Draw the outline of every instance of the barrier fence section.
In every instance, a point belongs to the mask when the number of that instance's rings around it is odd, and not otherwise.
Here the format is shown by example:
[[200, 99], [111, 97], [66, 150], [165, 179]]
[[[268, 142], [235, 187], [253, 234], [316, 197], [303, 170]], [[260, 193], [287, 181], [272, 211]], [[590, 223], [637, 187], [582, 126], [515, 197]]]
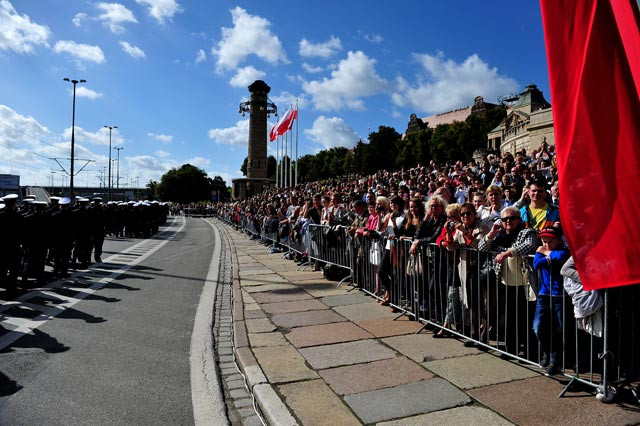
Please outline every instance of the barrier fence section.
[[310, 260], [338, 267], [346, 270], [353, 285], [393, 308], [400, 316], [405, 315], [439, 331], [465, 339], [465, 345], [498, 352], [534, 366], [545, 367], [551, 362], [571, 380], [559, 397], [577, 382], [598, 388], [599, 397], [610, 398], [615, 389], [609, 386], [609, 380], [621, 386], [640, 376], [640, 341], [638, 337], [640, 290], [638, 285], [610, 289], [604, 292], [603, 307], [588, 317], [576, 319], [572, 298], [563, 290], [561, 296], [538, 296], [538, 280], [531, 267], [532, 258], [510, 258], [503, 263], [501, 277], [497, 276], [491, 262], [497, 253], [485, 253], [468, 247], [449, 250], [431, 243], [411, 252], [411, 238], [389, 239], [374, 232], [350, 235], [348, 227], [309, 224], [284, 238], [277, 232], [256, 229], [255, 222], [242, 215], [240, 220], [227, 215], [220, 218], [254, 236], [258, 235], [266, 242], [285, 251], [307, 255]]

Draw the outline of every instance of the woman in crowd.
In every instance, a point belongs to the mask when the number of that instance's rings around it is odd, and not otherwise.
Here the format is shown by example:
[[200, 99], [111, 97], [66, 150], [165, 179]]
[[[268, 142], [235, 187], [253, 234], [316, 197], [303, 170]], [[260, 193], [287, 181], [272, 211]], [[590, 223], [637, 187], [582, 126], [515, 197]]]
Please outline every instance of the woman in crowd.
[[[460, 208], [461, 223], [457, 226], [451, 240], [445, 240], [444, 245], [449, 251], [458, 251], [457, 264], [461, 284], [461, 299], [466, 312], [464, 318], [470, 320], [464, 325], [469, 329], [464, 331], [469, 333], [472, 339], [482, 341], [486, 327], [486, 310], [485, 306], [486, 296], [486, 280], [481, 280], [478, 271], [478, 266], [483, 264], [484, 255], [476, 252], [480, 239], [486, 234], [487, 228], [476, 217], [476, 211], [472, 203], [464, 203]], [[474, 341], [465, 341], [465, 346], [474, 346]]]
[[386, 232], [387, 240], [381, 261], [378, 271], [378, 281], [384, 292], [381, 303], [383, 305], [388, 305], [391, 299], [391, 274], [392, 244], [393, 246], [393, 255], [397, 256], [397, 244], [393, 241], [403, 235], [404, 207], [404, 200], [396, 195], [390, 200], [391, 204], [391, 211], [387, 213], [383, 220], [382, 228], [386, 226]]
[[[455, 271], [454, 252], [447, 253], [440, 251], [442, 269], [438, 273], [440, 284], [438, 288], [440, 294], [436, 295], [436, 299], [442, 300], [446, 290], [447, 298], [445, 313], [443, 323], [443, 327], [448, 328], [456, 328], [460, 319], [460, 305], [459, 301], [460, 295], [459, 291], [460, 285], [460, 281], [458, 276]], [[440, 247], [446, 247], [453, 244], [453, 235], [460, 223], [460, 205], [456, 203], [447, 205], [445, 212], [447, 221], [435, 243]], [[434, 338], [448, 337], [450, 334], [442, 329], [433, 335]]]

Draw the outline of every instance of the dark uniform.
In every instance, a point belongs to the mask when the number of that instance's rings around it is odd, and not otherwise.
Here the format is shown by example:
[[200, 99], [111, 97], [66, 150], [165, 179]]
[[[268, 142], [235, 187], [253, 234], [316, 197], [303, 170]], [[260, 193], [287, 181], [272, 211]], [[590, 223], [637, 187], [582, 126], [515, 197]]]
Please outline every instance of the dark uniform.
[[24, 230], [24, 218], [16, 209], [17, 195], [12, 194], [4, 198], [6, 207], [0, 213], [0, 234], [2, 237], [0, 240], [0, 286], [4, 287], [8, 292], [15, 292], [17, 285], [17, 277], [19, 272], [21, 260], [21, 241]]
[[72, 212], [69, 208], [70, 199], [64, 198], [59, 201], [60, 209], [52, 215], [51, 227], [53, 231], [52, 235], [54, 258], [54, 275], [61, 277], [68, 277], [68, 271], [74, 239], [73, 230], [73, 217]]
[[94, 203], [88, 210], [88, 218], [91, 236], [91, 241], [94, 253], [94, 258], [96, 262], [102, 262], [101, 257], [105, 234], [105, 230], [107, 223], [107, 213], [101, 202], [99, 197], [94, 198]]

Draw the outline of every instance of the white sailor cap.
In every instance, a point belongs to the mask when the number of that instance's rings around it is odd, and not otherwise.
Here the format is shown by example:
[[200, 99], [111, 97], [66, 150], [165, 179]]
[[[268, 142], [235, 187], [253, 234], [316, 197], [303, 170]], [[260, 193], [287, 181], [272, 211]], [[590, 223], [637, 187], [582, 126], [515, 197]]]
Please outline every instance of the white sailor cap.
[[78, 198], [77, 201], [80, 202], [87, 202], [91, 201], [87, 198], [81, 197], [82, 198]]
[[14, 193], [13, 194], [9, 194], [3, 197], [2, 196], [2, 200], [16, 200], [18, 197], [18, 195]]
[[25, 196], [22, 198], [26, 200], [29, 199], [35, 200], [37, 198], [36, 195], [30, 194]]
[[64, 197], [60, 199], [59, 202], [60, 205], [67, 205], [71, 203], [71, 199], [67, 197]]
[[61, 199], [61, 197], [55, 196], [51, 196], [49, 197], [51, 201], [57, 201]]
[[94, 197], [90, 200], [94, 201], [98, 201], [102, 202], [104, 200], [101, 197], [97, 196], [95, 197]]
[[4, 208], [6, 207], [5, 204], [0, 204], [0, 210], [6, 209]]
[[30, 204], [37, 206], [47, 206], [47, 203], [43, 201], [32, 201], [32, 203]]

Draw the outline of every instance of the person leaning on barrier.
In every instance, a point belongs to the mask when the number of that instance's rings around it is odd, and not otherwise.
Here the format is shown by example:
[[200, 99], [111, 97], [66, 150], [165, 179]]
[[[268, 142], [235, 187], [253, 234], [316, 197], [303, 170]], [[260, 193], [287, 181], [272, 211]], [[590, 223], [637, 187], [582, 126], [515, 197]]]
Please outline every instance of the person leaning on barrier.
[[[470, 330], [464, 330], [465, 334], [470, 335], [473, 340], [483, 340], [483, 333], [486, 329], [486, 309], [483, 309], [486, 296], [486, 288], [480, 288], [484, 283], [479, 281], [477, 272], [478, 264], [481, 260], [478, 253], [472, 251], [477, 249], [480, 239], [489, 231], [482, 222], [476, 218], [476, 211], [472, 203], [463, 203], [460, 208], [461, 223], [457, 225], [450, 242], [446, 240], [443, 245], [448, 251], [459, 251], [457, 267], [461, 285], [461, 300], [470, 320], [467, 324]], [[474, 346], [474, 342], [470, 340], [465, 342], [465, 346], [469, 347]]]
[[501, 211], [501, 221], [496, 221], [489, 232], [478, 242], [478, 250], [485, 252], [491, 252], [490, 264], [498, 279], [503, 285], [498, 288], [499, 303], [494, 307], [498, 309], [505, 306], [505, 302], [510, 304], [514, 303], [518, 306], [510, 306], [506, 308], [507, 316], [502, 308], [499, 312], [500, 322], [506, 323], [506, 333], [504, 337], [507, 351], [517, 355], [519, 349], [516, 345], [516, 333], [521, 337], [520, 342], [528, 335], [526, 301], [528, 286], [526, 267], [523, 257], [535, 253], [538, 244], [537, 233], [535, 229], [527, 228], [520, 216], [520, 212], [516, 207], [510, 206]]
[[434, 194], [428, 201], [428, 209], [425, 217], [414, 235], [414, 240], [409, 251], [414, 254], [420, 245], [425, 246], [434, 242], [441, 233], [446, 220], [444, 213], [447, 203], [444, 199]]
[[[391, 275], [392, 241], [402, 236], [403, 230], [402, 226], [404, 219], [404, 200], [397, 195], [390, 199], [391, 211], [387, 213], [383, 219], [382, 228], [386, 229], [385, 232], [388, 238], [382, 256], [378, 271], [378, 280], [381, 288], [384, 292], [381, 304], [385, 306], [388, 305], [391, 299]], [[397, 255], [397, 246], [393, 243], [394, 250], [392, 254]]]

